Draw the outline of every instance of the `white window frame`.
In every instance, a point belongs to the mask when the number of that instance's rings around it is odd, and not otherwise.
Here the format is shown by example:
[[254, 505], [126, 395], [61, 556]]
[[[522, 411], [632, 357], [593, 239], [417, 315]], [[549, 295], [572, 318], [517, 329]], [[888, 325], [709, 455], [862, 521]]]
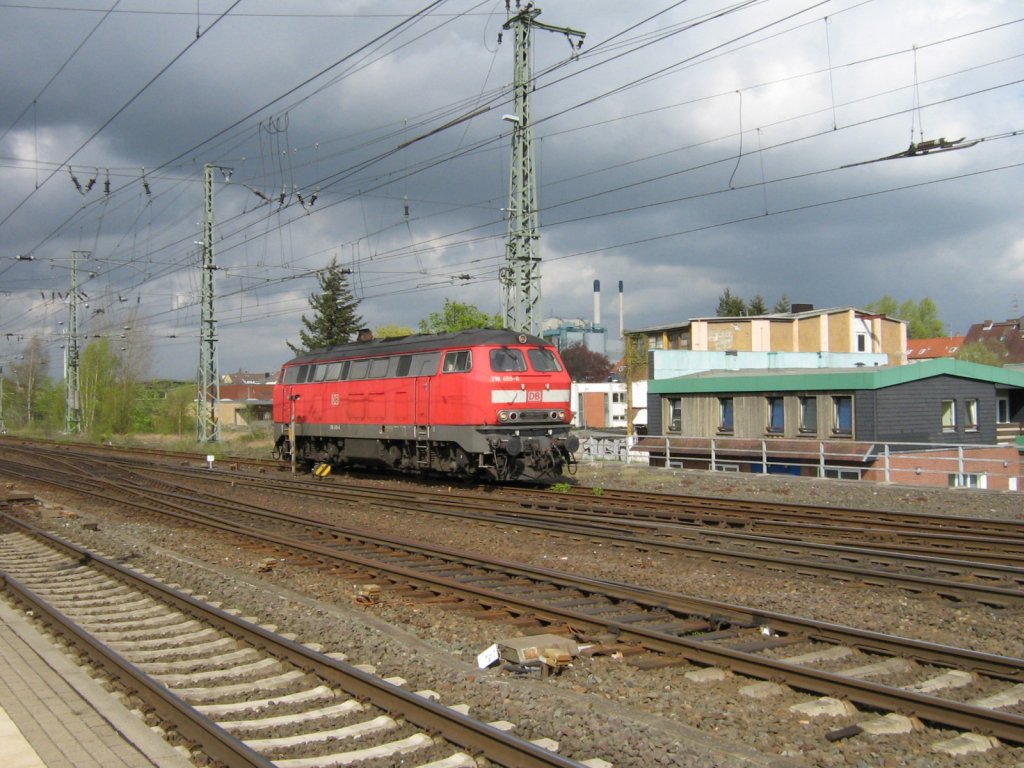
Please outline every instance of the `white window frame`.
[[[780, 435], [785, 434], [785, 398], [781, 396], [766, 396], [766, 402], [767, 414], [766, 433], [773, 435]], [[778, 425], [773, 423], [773, 418], [776, 414], [774, 405], [778, 405], [778, 411], [779, 421]]]
[[[733, 434], [735, 427], [735, 402], [733, 397], [718, 397], [719, 413], [719, 417], [718, 432], [724, 434]], [[727, 424], [725, 417], [728, 404], [729, 419]]]
[[987, 489], [987, 473], [952, 473], [948, 475], [948, 487], [953, 488], [966, 488]]
[[[854, 429], [854, 412], [853, 414], [854, 403], [852, 395], [832, 395], [832, 435], [842, 437], [852, 437]], [[840, 423], [840, 402], [847, 402], [849, 405], [849, 428], [843, 428]]]
[[965, 401], [965, 430], [975, 432], [979, 430], [979, 422], [978, 418], [979, 400], [975, 398], [970, 398]]
[[941, 428], [944, 433], [951, 433], [956, 431], [956, 402], [953, 398], [948, 400], [941, 400], [940, 409]]
[[1005, 396], [997, 397], [997, 423], [1010, 423], [1010, 413], [1009, 398]]
[[[813, 395], [809, 396], [802, 396], [799, 398], [800, 408], [800, 432], [804, 434], [817, 434], [818, 429], [817, 416], [817, 397]], [[808, 410], [813, 411], [811, 422], [812, 423], [808, 424]]]

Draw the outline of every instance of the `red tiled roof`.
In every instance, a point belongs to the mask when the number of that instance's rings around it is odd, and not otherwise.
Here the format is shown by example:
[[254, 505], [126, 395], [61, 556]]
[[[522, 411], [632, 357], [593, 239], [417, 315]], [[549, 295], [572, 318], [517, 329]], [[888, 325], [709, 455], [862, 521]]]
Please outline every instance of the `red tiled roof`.
[[965, 337], [965, 343], [985, 343], [991, 347], [1004, 349], [1003, 362], [1009, 364], [1024, 363], [1024, 329], [1022, 325], [1023, 317], [999, 322], [986, 321], [971, 326]]
[[965, 336], [956, 336], [952, 337], [945, 337], [922, 339], [907, 339], [907, 361], [917, 360], [953, 357], [964, 344]]

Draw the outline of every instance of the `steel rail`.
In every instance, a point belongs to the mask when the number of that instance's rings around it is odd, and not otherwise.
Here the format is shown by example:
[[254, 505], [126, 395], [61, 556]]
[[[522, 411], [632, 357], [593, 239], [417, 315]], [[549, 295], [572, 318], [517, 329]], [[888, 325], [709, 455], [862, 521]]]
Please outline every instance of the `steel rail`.
[[[888, 709], [924, 720], [985, 733], [1016, 743], [1024, 743], [1024, 716], [962, 703], [791, 664], [688, 637], [681, 637], [569, 609], [561, 609], [494, 590], [343, 552], [331, 547], [294, 539], [182, 508], [166, 513], [195, 524], [197, 515], [210, 527], [264, 541], [325, 561], [338, 561], [397, 576], [403, 581], [424, 585], [433, 590], [470, 595], [483, 604], [514, 607], [520, 613], [556, 623], [614, 633], [653, 650], [676, 655], [696, 663], [716, 665], [757, 678], [784, 681], [794, 687], [827, 696], [843, 697], [857, 704]], [[666, 608], [666, 601], [693, 606], [691, 613], [731, 612], [737, 622], [764, 620], [767, 625], [803, 631], [811, 638], [846, 644], [865, 650], [887, 654], [900, 653], [915, 660], [947, 667], [957, 667], [1020, 682], [1024, 673], [1024, 659], [1009, 658], [759, 611], [600, 580], [590, 579], [498, 560], [482, 560], [454, 550], [425, 547], [416, 543], [353, 532], [354, 536], [367, 543], [375, 539], [388, 547], [403, 547], [411, 551], [483, 568], [507, 570], [511, 574], [545, 581], [586, 592], [604, 594], [654, 608]], [[328, 536], [350, 535], [338, 527], [325, 526]]]
[[[822, 544], [822, 539], [839, 539], [850, 542], [864, 541], [863, 547], [903, 554], [936, 557], [955, 552], [995, 565], [1010, 565], [1024, 562], [1024, 542], [1004, 535], [983, 535], [972, 532], [988, 524], [1003, 527], [1001, 522], [974, 518], [956, 518], [957, 521], [968, 521], [968, 526], [939, 526], [940, 531], [928, 531], [922, 527], [930, 521], [948, 522], [947, 516], [916, 515], [924, 521], [910, 529], [860, 528], [821, 522], [797, 523], [762, 518], [734, 521], [726, 516], [724, 526], [719, 515], [709, 524], [705, 518], [680, 519], [655, 509], [646, 514], [634, 508], [623, 510], [598, 501], [596, 497], [583, 497], [539, 490], [524, 491], [517, 489], [515, 497], [510, 497], [503, 489], [483, 494], [460, 489], [455, 495], [421, 490], [388, 489], [387, 494], [421, 504], [428, 497], [439, 505], [467, 507], [485, 502], [489, 505], [506, 504], [509, 514], [538, 515], [551, 512], [562, 516], [600, 516], [613, 522], [622, 521], [626, 524], [658, 526], [673, 525], [698, 531], [709, 529], [722, 534], [737, 534], [741, 529], [751, 536], [757, 530], [767, 529], [770, 538], [813, 546]], [[292, 479], [255, 478], [222, 470], [212, 471], [235, 482], [258, 482], [261, 486], [272, 485], [292, 493], [336, 497], [339, 493], [336, 485], [325, 486], [321, 481], [306, 483]], [[381, 489], [347, 486], [339, 492], [344, 497], [380, 498]], [[205, 474], [212, 470], [151, 465], [149, 471], [179, 474]], [[741, 502], [722, 500], [753, 508], [776, 508], [773, 502]], [[822, 513], [842, 515], [845, 509], [813, 508]], [[538, 503], [536, 497], [559, 500], [556, 504]], [[1007, 521], [1014, 531], [1019, 524], [1015, 521]], [[689, 497], [670, 497], [685, 502]], [[307, 490], [298, 490], [301, 485], [309, 486]]]
[[[924, 575], [891, 573], [843, 562], [825, 563], [803, 559], [799, 560], [762, 553], [719, 548], [709, 552], [706, 546], [635, 535], [623, 536], [620, 526], [609, 533], [596, 526], [570, 528], [560, 521], [541, 522], [500, 511], [485, 518], [498, 523], [532, 527], [564, 534], [628, 543], [640, 549], [657, 550], [667, 554], [695, 554], [702, 557], [723, 558], [752, 565], [776, 568], [884, 587], [893, 586], [911, 592], [932, 594], [955, 601], [972, 600], [995, 608], [1024, 607], [1024, 590], [987, 583], [974, 583]], [[698, 529], [695, 534], [703, 537], [717, 535], [750, 542], [767, 543], [783, 548], [802, 548], [831, 554], [838, 557], [910, 562], [917, 566], [925, 566], [938, 570], [956, 569], [973, 577], [1024, 581], [1024, 569], [994, 566], [983, 568], [970, 561], [914, 555], [897, 557], [883, 550], [816, 544], [742, 534], [729, 531], [712, 534]], [[360, 498], [370, 499], [376, 506], [406, 510], [413, 499], [401, 492], [398, 501], [383, 500], [380, 491], [376, 493], [359, 493]], [[478, 507], [473, 513], [453, 509], [452, 500], [440, 499], [443, 508], [439, 513], [479, 521], [482, 516]], [[219, 496], [223, 508], [237, 508], [239, 501]], [[158, 468], [154, 472], [178, 475], [179, 470]], [[422, 511], [436, 512], [439, 505], [436, 500]], [[209, 498], [192, 497], [195, 501], [210, 504]], [[173, 491], [172, 496], [181, 500], [181, 491]]]
[[658, 493], [602, 489], [599, 496], [594, 494], [594, 489], [574, 488], [567, 494], [546, 490], [537, 490], [531, 495], [557, 506], [567, 498], [599, 508], [611, 502], [644, 508], [655, 505], [661, 509], [651, 512], [652, 516], [666, 515], [666, 508], [673, 514], [697, 515], [716, 514], [722, 518], [731, 513], [773, 520], [783, 517], [792, 517], [821, 523], [823, 515], [846, 524], [864, 522], [880, 528], [898, 528], [902, 532], [909, 528], [944, 529], [971, 534], [979, 531], [1024, 541], [1024, 521], [954, 516], [920, 512], [903, 512], [771, 501], [751, 500], [711, 496], [689, 496]]
[[[45, 623], [114, 679], [123, 684], [142, 699], [164, 722], [172, 724], [183, 736], [214, 760], [233, 767], [272, 768], [274, 764], [222, 729], [214, 722], [173, 694], [166, 688], [143, 673], [117, 653], [83, 630], [62, 613], [37, 596], [17, 580], [0, 571], [0, 585], [19, 602], [37, 614]], [[0, 513], [7, 523], [11, 520], [6, 514]]]
[[[523, 510], [551, 510], [563, 515], [578, 513], [581, 506], [590, 513], [637, 522], [647, 521], [712, 528], [724, 533], [742, 529], [750, 532], [763, 529], [774, 532], [770, 537], [812, 544], [823, 539], [868, 540], [875, 549], [930, 556], [968, 551], [972, 558], [995, 564], [1004, 564], [1024, 561], [1024, 522], [948, 516], [923, 513], [903, 513], [702, 496], [697, 497], [603, 489], [600, 496], [582, 489], [567, 493], [536, 489], [516, 488], [511, 497], [506, 489], [498, 488], [482, 494], [459, 490], [458, 497], [494, 505], [498, 501]], [[104, 448], [90, 450], [62, 445], [64, 451], [89, 459], [134, 462], [136, 457], [125, 455], [125, 451]], [[453, 503], [453, 497], [421, 490], [404, 491], [391, 489], [389, 493], [420, 501], [426, 493], [445, 505]], [[145, 450], [146, 455], [172, 457], [201, 462], [201, 457], [194, 454]], [[368, 496], [380, 490], [347, 486], [345, 493]], [[165, 466], [150, 465], [152, 471], [196, 472], [196, 468], [172, 470]], [[808, 523], [788, 522], [784, 519], [795, 515], [813, 520]], [[261, 478], [262, 482], [280, 486], [296, 482]], [[232, 462], [268, 466], [265, 462], [225, 459]], [[868, 528], [851, 527], [849, 521], [862, 521]], [[628, 505], [628, 510], [610, 506], [607, 501]], [[993, 554], [984, 547], [1007, 551], [1006, 555]], [[239, 474], [213, 470], [237, 480]], [[904, 521], [898, 529], [889, 520]], [[736, 510], [745, 517], [732, 517]], [[106, 458], [96, 459], [97, 452]], [[113, 450], [115, 457], [107, 456]]]
[[[330, 682], [361, 701], [366, 701], [423, 729], [501, 765], [529, 768], [581, 768], [581, 764], [438, 703], [403, 689], [380, 678], [226, 612], [12, 516], [0, 512], [0, 520], [122, 581], [138, 586], [181, 611]], [[114, 652], [92, 637], [16, 581], [0, 571], [0, 577], [20, 598], [37, 607], [107, 667], [116, 672], [115, 677], [126, 677], [149, 693], [160, 694], [155, 709], [181, 715], [196, 723], [197, 734], [217, 737], [213, 752], [207, 753], [233, 767], [247, 765], [269, 768], [274, 764], [253, 751]], [[206, 751], [207, 740], [194, 739]], [[177, 725], [179, 717], [167, 717]]]

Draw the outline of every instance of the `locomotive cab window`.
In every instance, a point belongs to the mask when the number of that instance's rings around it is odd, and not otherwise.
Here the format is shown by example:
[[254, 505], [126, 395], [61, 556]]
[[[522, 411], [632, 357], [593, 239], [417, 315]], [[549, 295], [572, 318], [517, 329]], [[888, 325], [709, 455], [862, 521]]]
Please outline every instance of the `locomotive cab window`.
[[440, 358], [440, 352], [414, 353], [409, 375], [418, 376], [428, 376], [436, 374]]
[[527, 371], [525, 359], [521, 350], [502, 348], [491, 350], [490, 355], [491, 370], [494, 372], [523, 372]]
[[472, 359], [471, 350], [460, 350], [462, 351], [449, 352], [445, 354], [443, 369], [443, 373], [467, 372], [471, 370], [472, 364]]
[[350, 364], [348, 379], [351, 380], [358, 380], [365, 379], [370, 361], [366, 359], [360, 360], [353, 360]]
[[531, 367], [537, 372], [558, 372], [562, 370], [561, 366], [557, 358], [550, 349], [536, 349], [528, 349], [528, 355]]

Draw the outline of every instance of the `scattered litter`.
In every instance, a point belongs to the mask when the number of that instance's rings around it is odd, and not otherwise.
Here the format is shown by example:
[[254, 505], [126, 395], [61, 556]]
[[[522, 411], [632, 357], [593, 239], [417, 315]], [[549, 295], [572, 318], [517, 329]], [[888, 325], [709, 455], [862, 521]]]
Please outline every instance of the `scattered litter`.
[[483, 670], [504, 660], [503, 670], [515, 674], [533, 674], [538, 672], [543, 678], [553, 673], [559, 673], [565, 669], [571, 667], [573, 658], [579, 655], [579, 648], [574, 640], [556, 635], [545, 634], [507, 639], [491, 645], [477, 656], [478, 667]]
[[354, 591], [356, 595], [355, 599], [357, 603], [364, 604], [375, 604], [379, 603], [381, 595], [381, 590], [379, 585], [375, 584], [363, 584], [354, 586]]
[[494, 665], [501, 659], [497, 644], [493, 644], [477, 655], [477, 664], [479, 669], [485, 669]]

